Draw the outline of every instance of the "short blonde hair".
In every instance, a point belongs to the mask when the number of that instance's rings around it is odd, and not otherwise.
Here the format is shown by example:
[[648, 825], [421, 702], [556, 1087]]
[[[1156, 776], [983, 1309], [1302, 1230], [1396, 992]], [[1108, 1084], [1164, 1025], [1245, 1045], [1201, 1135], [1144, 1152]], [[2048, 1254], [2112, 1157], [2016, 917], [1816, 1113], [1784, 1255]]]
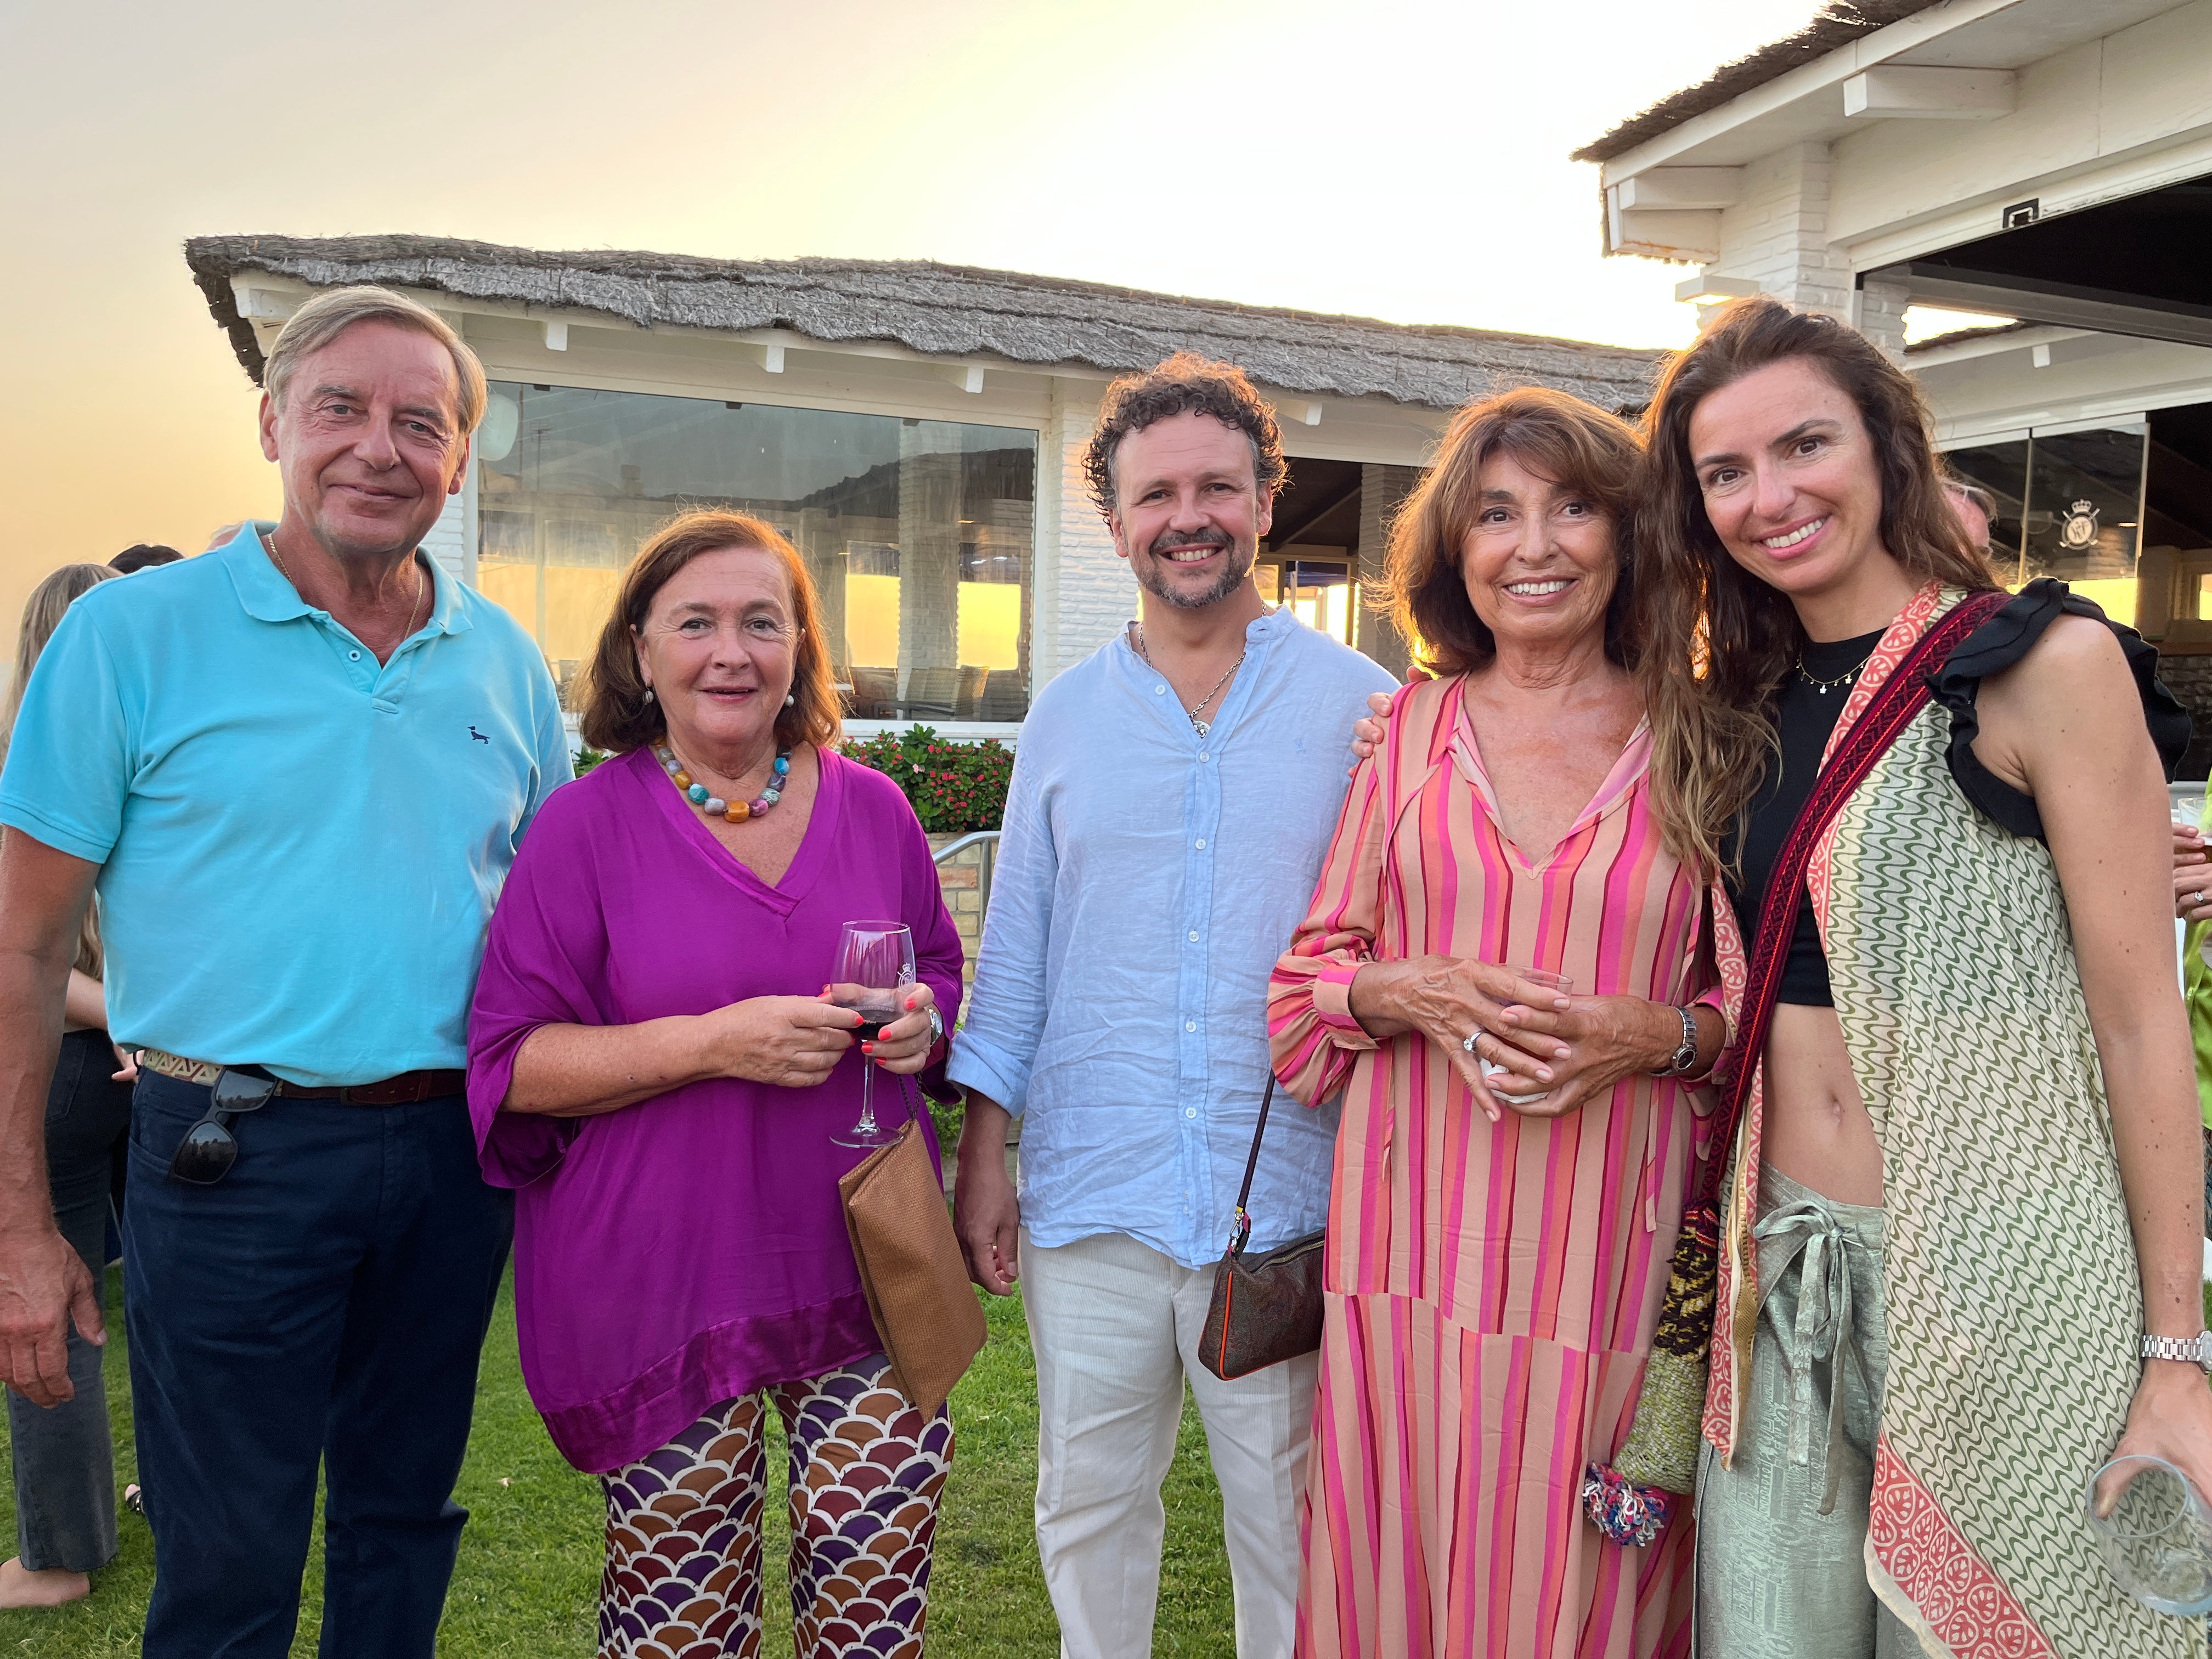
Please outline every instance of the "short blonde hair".
[[264, 385], [280, 410], [284, 405], [292, 374], [299, 362], [331, 343], [348, 328], [367, 321], [385, 321], [428, 336], [442, 344], [452, 358], [459, 386], [456, 413], [463, 434], [472, 434], [482, 419], [488, 400], [487, 380], [480, 361], [451, 326], [428, 307], [392, 290], [372, 284], [325, 290], [301, 305], [283, 325], [268, 355], [264, 373]]

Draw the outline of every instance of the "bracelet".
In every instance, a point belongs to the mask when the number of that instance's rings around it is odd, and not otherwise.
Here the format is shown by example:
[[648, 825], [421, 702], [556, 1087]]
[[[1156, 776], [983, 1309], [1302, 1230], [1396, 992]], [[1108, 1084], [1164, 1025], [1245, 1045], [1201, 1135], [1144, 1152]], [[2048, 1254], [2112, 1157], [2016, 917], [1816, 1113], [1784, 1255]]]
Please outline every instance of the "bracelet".
[[1671, 1011], [1677, 1014], [1682, 1024], [1683, 1041], [1664, 1064], [1651, 1073], [1654, 1077], [1667, 1078], [1685, 1075], [1693, 1069], [1696, 1064], [1698, 1045], [1698, 1034], [1694, 1018], [1687, 1009], [1674, 1006]]
[[2197, 1364], [2212, 1373], [2212, 1331], [2206, 1331], [2195, 1339], [2181, 1339], [2147, 1334], [2142, 1339], [2141, 1358], [2146, 1360], [2159, 1359]]

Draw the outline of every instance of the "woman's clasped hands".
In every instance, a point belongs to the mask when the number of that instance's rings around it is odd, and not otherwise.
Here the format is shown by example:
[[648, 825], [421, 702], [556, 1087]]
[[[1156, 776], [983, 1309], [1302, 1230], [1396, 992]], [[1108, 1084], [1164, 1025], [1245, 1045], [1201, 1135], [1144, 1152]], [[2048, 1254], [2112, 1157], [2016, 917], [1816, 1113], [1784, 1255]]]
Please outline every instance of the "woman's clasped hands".
[[1351, 1012], [1370, 1036], [1381, 1038], [1418, 1030], [1452, 1061], [1487, 1117], [1496, 1123], [1508, 1109], [1531, 1117], [1558, 1117], [1577, 1109], [1627, 1076], [1662, 1067], [1681, 1042], [1680, 1018], [1668, 1006], [1631, 996], [1569, 996], [1524, 979], [1511, 968], [1466, 958], [1431, 956], [1404, 962], [1370, 962], [1361, 968], [1352, 987]]
[[1514, 1105], [1523, 1115], [1560, 1116], [1607, 1092], [1626, 1078], [1655, 1073], [1666, 1066], [1682, 1043], [1681, 1018], [1671, 1006], [1631, 995], [1545, 997], [1540, 1003], [1516, 1003], [1502, 1010], [1494, 1033], [1523, 1053], [1553, 1048], [1559, 1055], [1548, 1066], [1557, 1081], [1544, 1098]]

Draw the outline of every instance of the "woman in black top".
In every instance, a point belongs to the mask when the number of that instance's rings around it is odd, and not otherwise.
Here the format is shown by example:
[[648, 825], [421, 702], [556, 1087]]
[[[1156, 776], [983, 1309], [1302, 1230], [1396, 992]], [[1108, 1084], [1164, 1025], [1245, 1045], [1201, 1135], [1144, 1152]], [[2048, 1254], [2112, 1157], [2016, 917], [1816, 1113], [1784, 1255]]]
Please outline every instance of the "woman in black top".
[[[1933, 700], [1905, 725], [1820, 841], [1800, 913], [1764, 1049], [1733, 1061], [1756, 1068], [1729, 1184], [1698, 1504], [1700, 1653], [1796, 1659], [1939, 1650], [2201, 1655], [2203, 1636], [2127, 1600], [2097, 1560], [2079, 1516], [2081, 1482], [2114, 1449], [2166, 1456], [2212, 1494], [2212, 1395], [2192, 1358], [2202, 1321], [2197, 1113], [2172, 953], [2170, 850], [2161, 767], [2186, 741], [2187, 719], [2155, 681], [2151, 648], [2047, 580], [2002, 605], [1930, 673]], [[1651, 410], [1640, 549], [1656, 809], [1718, 871], [1748, 938], [1776, 857], [1859, 678], [1872, 690], [1944, 613], [1995, 583], [1949, 506], [1917, 390], [1859, 335], [1756, 299], [1733, 305], [1668, 368]]]

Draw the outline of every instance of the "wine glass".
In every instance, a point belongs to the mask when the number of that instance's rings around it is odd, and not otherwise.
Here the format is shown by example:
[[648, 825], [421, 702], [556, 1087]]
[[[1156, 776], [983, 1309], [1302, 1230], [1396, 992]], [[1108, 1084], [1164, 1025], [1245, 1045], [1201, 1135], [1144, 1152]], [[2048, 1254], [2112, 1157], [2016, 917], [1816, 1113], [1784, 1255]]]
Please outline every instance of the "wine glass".
[[[897, 1020], [903, 1012], [898, 993], [915, 980], [915, 959], [910, 931], [906, 926], [888, 921], [849, 921], [843, 926], [832, 988], [835, 1005], [859, 1012], [862, 1020], [858, 1034], [863, 1042], [875, 1041], [884, 1026]], [[836, 1145], [873, 1149], [894, 1144], [898, 1133], [878, 1127], [872, 1100], [877, 1063], [863, 1055], [863, 1109], [854, 1128], [832, 1139]]]
[[[2162, 1458], [2132, 1455], [2103, 1464], [2089, 1476], [2085, 1498], [2087, 1516], [2106, 1564], [2123, 1589], [2154, 1610], [2197, 1618], [2212, 1611], [2212, 1515], [2181, 1470]], [[2098, 1481], [2116, 1471], [2125, 1481], [2110, 1515], [2100, 1516], [2097, 1508]]]

